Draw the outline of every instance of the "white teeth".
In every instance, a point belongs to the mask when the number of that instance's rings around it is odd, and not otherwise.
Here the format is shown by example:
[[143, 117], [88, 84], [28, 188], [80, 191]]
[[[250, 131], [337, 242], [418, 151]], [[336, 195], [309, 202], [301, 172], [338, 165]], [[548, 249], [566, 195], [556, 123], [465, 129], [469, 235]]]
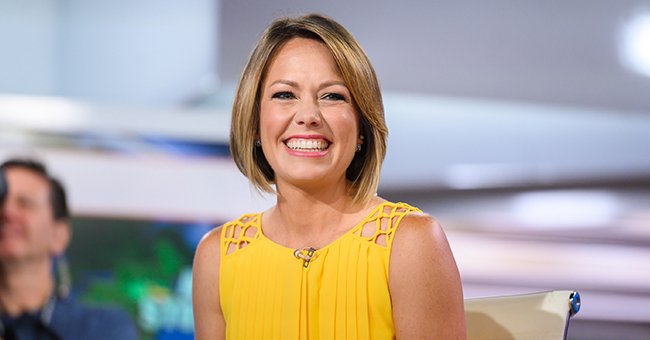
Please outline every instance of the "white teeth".
[[323, 140], [309, 139], [291, 139], [286, 142], [286, 144], [289, 148], [293, 150], [308, 151], [321, 151], [325, 150], [329, 145], [328, 141]]

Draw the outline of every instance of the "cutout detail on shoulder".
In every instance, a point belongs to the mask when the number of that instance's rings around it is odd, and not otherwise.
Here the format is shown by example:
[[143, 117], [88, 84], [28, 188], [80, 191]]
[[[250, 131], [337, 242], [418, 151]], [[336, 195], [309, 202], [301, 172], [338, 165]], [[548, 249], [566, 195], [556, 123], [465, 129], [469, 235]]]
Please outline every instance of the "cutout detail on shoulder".
[[248, 246], [251, 242], [260, 237], [260, 214], [246, 214], [235, 220], [224, 225], [222, 233], [222, 251], [224, 255], [229, 255]]
[[385, 202], [369, 216], [365, 220], [359, 232], [360, 237], [378, 245], [385, 247], [390, 244], [395, 230], [404, 216], [411, 212], [421, 212], [421, 210], [404, 203], [397, 203]]

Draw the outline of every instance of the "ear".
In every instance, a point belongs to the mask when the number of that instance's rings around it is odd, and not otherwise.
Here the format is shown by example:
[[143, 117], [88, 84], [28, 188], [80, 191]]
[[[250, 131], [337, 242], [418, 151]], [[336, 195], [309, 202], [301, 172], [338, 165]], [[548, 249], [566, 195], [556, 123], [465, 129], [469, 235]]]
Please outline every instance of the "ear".
[[365, 136], [361, 134], [360, 134], [358, 138], [357, 143], [358, 144], [360, 145], [364, 143]]
[[54, 226], [54, 230], [53, 237], [50, 250], [53, 256], [57, 256], [63, 254], [67, 248], [71, 239], [71, 231], [69, 223], [67, 220], [63, 220], [55, 222]]

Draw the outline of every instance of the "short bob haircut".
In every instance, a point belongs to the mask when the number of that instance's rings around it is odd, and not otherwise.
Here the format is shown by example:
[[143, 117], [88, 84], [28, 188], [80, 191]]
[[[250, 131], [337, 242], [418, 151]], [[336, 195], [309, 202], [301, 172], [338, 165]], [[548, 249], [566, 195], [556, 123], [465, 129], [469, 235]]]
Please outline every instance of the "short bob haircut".
[[346, 172], [346, 178], [350, 184], [350, 194], [356, 202], [366, 202], [376, 193], [382, 164], [386, 151], [387, 128], [385, 123], [382, 97], [375, 72], [366, 54], [350, 33], [341, 25], [329, 18], [316, 14], [308, 14], [301, 17], [276, 19], [267, 28], [253, 50], [240, 78], [233, 104], [230, 140], [230, 148], [233, 159], [240, 170], [260, 191], [274, 193], [272, 186], [275, 182], [275, 175], [260, 147], [255, 146], [255, 139], [259, 137], [260, 107], [260, 94], [269, 63], [280, 48], [290, 39], [298, 37], [312, 39], [323, 43], [330, 51], [351, 94], [353, 105], [358, 113], [360, 132], [364, 139], [361, 150], [356, 153]]

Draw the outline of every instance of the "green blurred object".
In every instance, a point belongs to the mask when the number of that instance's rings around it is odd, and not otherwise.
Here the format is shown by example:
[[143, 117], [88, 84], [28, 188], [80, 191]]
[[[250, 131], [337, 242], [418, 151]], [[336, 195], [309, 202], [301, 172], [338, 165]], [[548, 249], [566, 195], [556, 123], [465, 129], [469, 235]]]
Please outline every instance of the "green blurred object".
[[180, 225], [161, 225], [146, 221], [98, 219], [90, 218], [78, 218], [73, 220], [73, 240], [68, 252], [73, 280], [73, 287], [76, 294], [87, 304], [117, 304], [126, 309], [140, 327], [141, 339], [151, 338], [155, 329], [160, 323], [155, 314], [160, 308], [152, 310], [150, 306], [147, 315], [142, 315], [139, 309], [151, 302], [170, 303], [165, 301], [174, 301], [173, 288], [179, 274], [183, 268], [190, 268], [194, 249], [181, 242], [183, 238], [179, 231], [186, 226]]

